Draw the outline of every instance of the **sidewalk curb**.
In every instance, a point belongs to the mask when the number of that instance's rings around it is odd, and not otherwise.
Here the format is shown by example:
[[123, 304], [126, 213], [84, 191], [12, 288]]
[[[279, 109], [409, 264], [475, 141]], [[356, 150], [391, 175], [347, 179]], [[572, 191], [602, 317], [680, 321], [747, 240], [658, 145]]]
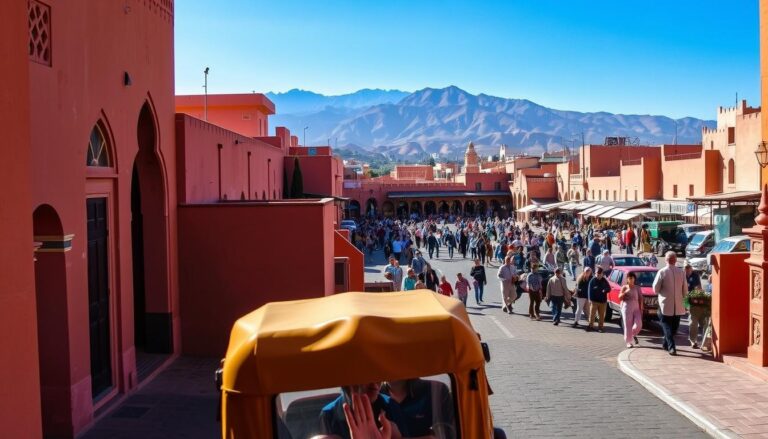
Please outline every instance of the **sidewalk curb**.
[[720, 439], [732, 439], [741, 437], [733, 431], [706, 417], [697, 409], [675, 396], [664, 387], [655, 383], [646, 375], [632, 364], [630, 357], [635, 350], [627, 349], [618, 354], [618, 365], [620, 370], [635, 380], [644, 387], [652, 394], [657, 397], [680, 413], [706, 432], [713, 437]]

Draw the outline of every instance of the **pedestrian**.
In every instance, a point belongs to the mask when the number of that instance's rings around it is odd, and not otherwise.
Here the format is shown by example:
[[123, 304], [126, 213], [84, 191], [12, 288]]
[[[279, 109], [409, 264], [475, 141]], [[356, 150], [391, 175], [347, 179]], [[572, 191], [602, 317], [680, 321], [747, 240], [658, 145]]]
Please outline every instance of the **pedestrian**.
[[467, 301], [468, 291], [472, 289], [467, 279], [463, 277], [462, 273], [457, 273], [457, 280], [455, 286], [456, 291], [459, 298], [465, 306]]
[[591, 332], [594, 328], [594, 322], [596, 318], [599, 318], [598, 332], [604, 332], [605, 317], [607, 304], [607, 295], [611, 288], [607, 280], [604, 276], [604, 271], [602, 267], [598, 266], [595, 271], [595, 275], [590, 281], [588, 287], [588, 299], [590, 303], [590, 309], [588, 325], [586, 330]]
[[414, 271], [417, 275], [417, 276], [422, 274], [426, 265], [427, 264], [419, 250], [416, 250], [415, 256], [411, 261], [410, 266]]
[[642, 329], [643, 301], [642, 289], [636, 283], [636, 274], [630, 271], [627, 276], [627, 284], [623, 286], [618, 297], [621, 303], [621, 315], [625, 340], [627, 348], [633, 347], [633, 344], [640, 344], [637, 336]]
[[592, 278], [593, 270], [589, 267], [585, 267], [583, 271], [576, 280], [575, 298], [577, 303], [577, 307], [574, 316], [574, 320], [573, 327], [579, 327], [579, 322], [582, 316], [587, 320], [588, 318], [586, 307], [588, 302], [589, 290], [588, 291], [589, 283]]
[[475, 264], [470, 271], [470, 275], [474, 280], [473, 284], [475, 288], [475, 298], [478, 305], [482, 304], [483, 299], [484, 285], [487, 283], [486, 278], [486, 274], [484, 266], [481, 263], [480, 259], [475, 259]]
[[422, 238], [422, 229], [417, 227], [415, 233], [415, 238], [417, 249], [420, 249]]
[[597, 265], [603, 268], [604, 275], [609, 276], [612, 270], [615, 266], [615, 262], [611, 256], [608, 249], [604, 250], [602, 255], [597, 261]]
[[403, 279], [402, 284], [401, 291], [408, 291], [416, 289], [416, 284], [418, 280], [417, 276], [413, 268], [409, 268], [407, 271], [407, 276]]
[[552, 320], [554, 325], [559, 325], [564, 304], [570, 301], [570, 292], [566, 284], [566, 281], [562, 274], [562, 269], [558, 267], [555, 270], [555, 274], [548, 281], [546, 289], [546, 300], [552, 311]]
[[393, 286], [393, 291], [399, 291], [400, 289], [403, 278], [403, 273], [402, 269], [399, 265], [399, 263], [395, 257], [389, 257], [389, 265], [386, 266], [383, 271], [386, 279], [392, 282]]
[[439, 284], [439, 279], [437, 274], [435, 270], [431, 266], [431, 264], [427, 263], [425, 264], [424, 275], [426, 288], [431, 290], [436, 291]]
[[511, 262], [511, 257], [505, 257], [504, 265], [500, 266], [496, 276], [500, 279], [503, 307], [502, 305], [502, 310], [512, 315], [513, 308], [512, 306], [517, 297], [515, 286], [518, 277], [517, 272]]
[[472, 259], [474, 260], [477, 256], [477, 249], [478, 237], [477, 237], [475, 232], [472, 232], [472, 236], [470, 237], [469, 244], [470, 254]]
[[446, 296], [450, 297], [453, 296], [453, 289], [451, 285], [447, 280], [445, 276], [441, 276], [441, 281], [439, 287], [439, 293]]
[[466, 258], [468, 246], [468, 239], [466, 230], [461, 230], [459, 234], [459, 251], [462, 255], [463, 258]]
[[570, 273], [572, 277], [572, 280], [576, 281], [576, 269], [579, 263], [579, 259], [580, 257], [578, 247], [576, 244], [572, 244], [571, 250], [570, 248], [567, 254], [568, 262], [568, 266], [570, 270]]
[[429, 254], [429, 258], [432, 259], [434, 253], [436, 252], [436, 257], [439, 258], [439, 244], [437, 240], [437, 239], [432, 232], [429, 232], [429, 234], [427, 240], [427, 245]]
[[[710, 307], [694, 304], [690, 304], [689, 311], [690, 315], [689, 320], [689, 341], [693, 349], [699, 348], [698, 338], [699, 328], [704, 332], [707, 328], [710, 316]], [[699, 274], [695, 272], [690, 264], [686, 264], [685, 269], [688, 293], [698, 290], [702, 290], [701, 280]], [[702, 341], [705, 335], [702, 334]]]
[[545, 254], [544, 259], [544, 264], [546, 268], [550, 270], [554, 270], [557, 266], [555, 255], [554, 255], [552, 247], [548, 247]]
[[447, 247], [449, 256], [452, 260], [454, 254], [454, 250], [456, 246], [456, 240], [454, 234], [449, 231], [448, 230], [445, 234], [443, 239]]
[[494, 253], [494, 247], [490, 238], [486, 240], [486, 255], [485, 264], [488, 265], [492, 265], [492, 261]]
[[683, 303], [683, 299], [687, 291], [687, 283], [684, 271], [680, 268], [676, 266], [677, 256], [674, 251], [668, 251], [665, 256], [666, 264], [668, 265], [658, 271], [653, 283], [653, 288], [657, 295], [659, 308], [658, 313], [664, 336], [664, 340], [662, 346], [671, 355], [677, 355], [675, 342], [674, 338], [679, 327], [680, 317], [686, 313]]
[[403, 248], [403, 242], [398, 236], [392, 243], [392, 251], [394, 255], [398, 262], [402, 261], [401, 260], [401, 256]]
[[626, 231], [625, 238], [625, 246], [627, 250], [627, 254], [633, 254], [633, 249], [635, 241], [635, 234], [632, 227], [628, 226]]
[[538, 271], [538, 265], [534, 264], [532, 267], [532, 271], [526, 276], [526, 281], [529, 297], [529, 318], [532, 320], [541, 320], [540, 313], [540, 307], [542, 299], [542, 284], [543, 280]]

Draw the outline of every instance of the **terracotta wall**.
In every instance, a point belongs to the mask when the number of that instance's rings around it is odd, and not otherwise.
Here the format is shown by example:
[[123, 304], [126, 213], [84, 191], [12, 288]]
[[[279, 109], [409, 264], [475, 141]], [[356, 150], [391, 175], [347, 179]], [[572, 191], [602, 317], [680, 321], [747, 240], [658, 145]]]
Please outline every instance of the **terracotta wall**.
[[182, 322], [182, 352], [186, 354], [223, 356], [232, 325], [236, 319], [268, 302], [318, 297], [334, 293], [334, 232], [333, 228], [334, 206], [332, 199], [265, 202], [240, 202], [200, 205], [182, 205], [179, 209], [179, 249]]
[[[52, 336], [41, 340], [53, 346], [64, 346], [65, 354], [54, 363], [47, 362], [42, 366], [54, 375], [64, 370], [66, 383], [58, 383], [50, 394], [59, 410], [71, 403], [67, 419], [59, 420], [72, 432], [81, 431], [93, 418], [94, 407], [105, 403], [119, 392], [128, 392], [136, 386], [131, 238], [131, 185], [134, 162], [142, 164], [142, 178], [152, 179], [151, 192], [156, 202], [150, 235], [156, 231], [162, 238], [151, 243], [157, 276], [149, 281], [159, 297], [152, 302], [153, 312], [164, 315], [174, 327], [178, 326], [175, 245], [176, 202], [175, 193], [175, 154], [173, 108], [174, 70], [173, 47], [173, 2], [135, 2], [127, 10], [123, 2], [105, 2], [52, 0], [46, 3], [50, 6], [51, 38], [51, 64], [29, 62], [32, 175], [30, 179], [34, 208], [50, 206], [49, 216], [61, 225], [62, 235], [73, 235], [71, 251], [62, 254], [61, 273], [41, 272], [37, 276], [55, 280], [57, 286], [52, 292], [63, 296], [56, 318], [42, 320], [41, 329]], [[108, 271], [110, 294], [110, 353], [114, 390], [95, 404], [91, 394], [86, 213], [86, 197], [106, 197], [108, 201]], [[85, 165], [90, 133], [99, 120], [111, 145], [112, 169], [89, 169]], [[154, 140], [143, 158], [139, 157], [139, 122], [145, 104], [149, 110], [147, 122]], [[32, 217], [32, 209], [25, 214]]]
[[337, 230], [334, 234], [334, 257], [347, 257], [349, 260], [349, 291], [363, 292], [365, 287], [364, 274], [364, 254], [357, 249], [349, 240], [349, 232], [346, 230]]
[[205, 95], [194, 95], [176, 96], [175, 101], [176, 112], [188, 114], [198, 119], [203, 120], [249, 137], [263, 137], [269, 135], [268, 116], [275, 113], [275, 106], [265, 95], [258, 93], [250, 94], [215, 94], [207, 96], [207, 119], [205, 119]]
[[[761, 102], [768, 106], [768, 0], [760, 0], [759, 5], [760, 48], [760, 65], [761, 71], [760, 75], [761, 91]], [[768, 114], [761, 112], [762, 137], [763, 141], [768, 141]], [[761, 173], [761, 185], [765, 185], [768, 181], [768, 167], [763, 167]]]
[[220, 198], [228, 200], [262, 200], [281, 199], [283, 194], [283, 149], [264, 142], [244, 136], [185, 114], [176, 114], [176, 143], [179, 154], [178, 159], [179, 179], [178, 192], [181, 203], [194, 203], [217, 202]]
[[749, 253], [734, 253], [732, 254], [722, 254], [714, 256], [711, 281], [712, 287], [712, 305], [713, 349], [716, 358], [722, 361], [722, 356], [726, 354], [735, 354], [746, 353], [750, 338], [749, 327], [750, 312], [749, 307], [749, 267], [744, 261], [749, 257]]
[[616, 193], [616, 200], [618, 200], [618, 196], [621, 185], [621, 176], [612, 176], [610, 177], [592, 177], [587, 179], [586, 194], [586, 199], [593, 201], [614, 201], [614, 190]]
[[[704, 153], [700, 152], [699, 158], [663, 161], [663, 199], [668, 200], [685, 200], [689, 196], [689, 185], [693, 185], [694, 189], [694, 196], [701, 196], [706, 195], [706, 162]], [[674, 194], [674, 186], [677, 185], [677, 195]]]
[[4, 68], [0, 70], [0, 80], [6, 86], [0, 87], [0, 117], [4, 124], [4, 142], [0, 152], [0, 182], [5, 189], [0, 192], [0, 229], [3, 240], [3, 250], [0, 254], [0, 275], [3, 285], [0, 291], [0, 367], [3, 372], [0, 381], [0, 422], [3, 437], [36, 439], [42, 437], [40, 390], [38, 362], [36, 305], [33, 266], [32, 225], [32, 205], [29, 184], [31, 178], [29, 149], [30, 139], [29, 77], [27, 52], [29, 33], [27, 22], [27, 2], [13, 1], [3, 5], [3, 24], [0, 28], [0, 56], [4, 61]]
[[287, 179], [289, 187], [291, 188], [295, 162], [295, 158], [299, 157], [300, 168], [302, 172], [303, 189], [305, 194], [311, 194], [311, 196], [325, 196], [330, 197], [342, 195], [343, 187], [343, 161], [337, 157], [330, 155], [318, 155], [314, 156], [302, 155], [284, 157], [284, 170], [287, 174]]

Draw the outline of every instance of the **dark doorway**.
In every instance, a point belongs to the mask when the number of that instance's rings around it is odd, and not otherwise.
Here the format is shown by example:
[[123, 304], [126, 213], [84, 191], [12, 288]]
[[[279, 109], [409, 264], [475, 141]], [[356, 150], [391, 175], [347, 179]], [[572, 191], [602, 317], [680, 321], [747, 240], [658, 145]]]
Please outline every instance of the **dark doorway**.
[[139, 150], [134, 162], [131, 185], [132, 243], [134, 320], [134, 339], [136, 351], [137, 378], [140, 382], [165, 362], [167, 354], [173, 352], [172, 321], [171, 303], [168, 279], [167, 220], [165, 212], [165, 184], [162, 171], [162, 165], [157, 154], [157, 136], [153, 113], [149, 105], [145, 103], [140, 112], [137, 127], [137, 141]]
[[35, 254], [35, 275], [40, 381], [40, 392], [43, 438], [73, 437], [72, 412], [71, 374], [66, 269], [67, 263], [65, 255], [67, 248], [67, 239], [64, 235], [60, 219], [56, 211], [49, 205], [41, 205], [33, 212], [33, 226], [35, 241], [40, 242], [41, 246]]
[[107, 211], [107, 198], [87, 198], [87, 247], [89, 314], [90, 357], [92, 388], [92, 397], [96, 399], [110, 389], [112, 385], [112, 377], [110, 343], [110, 318], [108, 264], [108, 251], [107, 238], [108, 234]]

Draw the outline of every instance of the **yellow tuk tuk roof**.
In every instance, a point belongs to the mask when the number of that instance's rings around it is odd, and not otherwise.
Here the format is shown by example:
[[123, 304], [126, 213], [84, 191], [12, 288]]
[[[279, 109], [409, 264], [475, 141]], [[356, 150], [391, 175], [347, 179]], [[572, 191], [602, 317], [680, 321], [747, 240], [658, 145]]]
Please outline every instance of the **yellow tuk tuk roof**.
[[346, 293], [315, 299], [270, 303], [241, 318], [234, 324], [224, 364], [223, 390], [252, 395], [271, 395], [283, 392], [316, 389], [378, 381], [402, 379], [468, 370], [483, 367], [484, 358], [478, 337], [461, 302], [427, 290], [391, 293]]

